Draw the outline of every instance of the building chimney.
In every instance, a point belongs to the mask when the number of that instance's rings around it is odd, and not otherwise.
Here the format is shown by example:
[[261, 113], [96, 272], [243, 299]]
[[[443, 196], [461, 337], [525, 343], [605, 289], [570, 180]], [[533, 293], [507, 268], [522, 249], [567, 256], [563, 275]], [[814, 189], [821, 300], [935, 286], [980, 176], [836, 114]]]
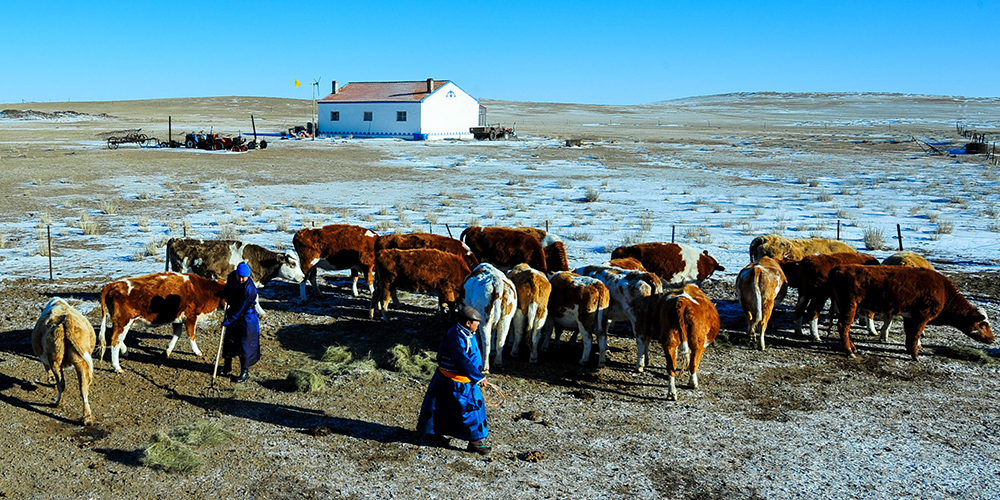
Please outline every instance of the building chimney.
[[338, 82], [336, 81], [332, 81], [332, 92], [333, 94], [337, 94], [338, 92]]
[[433, 92], [434, 88], [434, 79], [428, 77], [427, 82], [427, 92], [429, 93]]

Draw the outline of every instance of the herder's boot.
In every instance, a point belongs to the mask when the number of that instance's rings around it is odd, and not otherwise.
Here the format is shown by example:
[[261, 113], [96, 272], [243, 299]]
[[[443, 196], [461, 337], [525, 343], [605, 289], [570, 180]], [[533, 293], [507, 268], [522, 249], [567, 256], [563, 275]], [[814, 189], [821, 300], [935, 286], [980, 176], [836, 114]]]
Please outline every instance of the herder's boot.
[[241, 374], [238, 379], [234, 382], [238, 383], [242, 383], [248, 380], [249, 378], [249, 372], [248, 368], [243, 368]]

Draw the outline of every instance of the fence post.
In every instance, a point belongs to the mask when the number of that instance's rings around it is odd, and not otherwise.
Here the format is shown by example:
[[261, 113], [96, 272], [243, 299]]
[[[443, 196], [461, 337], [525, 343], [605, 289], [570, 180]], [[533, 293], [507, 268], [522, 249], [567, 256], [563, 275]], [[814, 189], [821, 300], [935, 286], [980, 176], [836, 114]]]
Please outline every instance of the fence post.
[[900, 224], [896, 224], [897, 229], [898, 247], [899, 251], [903, 251], [903, 245], [901, 233]]
[[52, 250], [51, 237], [51, 225], [47, 224], [47, 238], [48, 252], [49, 274], [49, 279], [53, 280]]
[[675, 225], [672, 225], [671, 236], [671, 243], [674, 243], [675, 241]]
[[838, 218], [837, 225], [837, 229], [836, 240], [840, 241], [840, 221]]
[[449, 237], [453, 238], [453, 236], [450, 230], [450, 227], [446, 222], [445, 227], [446, 225], [446, 229], [449, 235]]

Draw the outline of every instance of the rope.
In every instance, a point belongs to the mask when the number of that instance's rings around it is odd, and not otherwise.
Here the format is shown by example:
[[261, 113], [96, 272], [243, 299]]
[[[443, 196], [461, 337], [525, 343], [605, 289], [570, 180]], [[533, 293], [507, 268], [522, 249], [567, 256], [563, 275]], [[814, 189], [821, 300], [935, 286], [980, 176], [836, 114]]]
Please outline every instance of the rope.
[[490, 390], [489, 392], [483, 391], [484, 400], [486, 405], [490, 407], [499, 407], [507, 400], [506, 395], [500, 387], [486, 380], [481, 385], [485, 388]]

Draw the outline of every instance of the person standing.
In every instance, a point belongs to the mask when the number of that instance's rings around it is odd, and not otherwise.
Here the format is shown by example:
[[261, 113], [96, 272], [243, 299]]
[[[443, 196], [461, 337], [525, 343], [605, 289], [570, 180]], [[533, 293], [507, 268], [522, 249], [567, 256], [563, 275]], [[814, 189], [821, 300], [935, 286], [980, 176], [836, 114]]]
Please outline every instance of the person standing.
[[250, 267], [245, 263], [240, 263], [234, 271], [229, 274], [224, 291], [226, 303], [226, 315], [222, 325], [225, 329], [223, 344], [223, 356], [226, 358], [222, 374], [231, 374], [233, 357], [238, 357], [240, 361], [241, 373], [235, 382], [242, 383], [249, 379], [249, 368], [260, 359], [259, 322], [256, 310], [257, 300], [257, 290], [252, 280]]
[[438, 350], [438, 369], [431, 380], [423, 402], [416, 431], [431, 443], [441, 445], [447, 444], [448, 436], [469, 441], [467, 450], [483, 455], [488, 455], [492, 448], [484, 442], [489, 433], [481, 385], [487, 381], [481, 370], [482, 356], [475, 334], [483, 317], [473, 308], [465, 306], [460, 310], [458, 323], [447, 332]]

